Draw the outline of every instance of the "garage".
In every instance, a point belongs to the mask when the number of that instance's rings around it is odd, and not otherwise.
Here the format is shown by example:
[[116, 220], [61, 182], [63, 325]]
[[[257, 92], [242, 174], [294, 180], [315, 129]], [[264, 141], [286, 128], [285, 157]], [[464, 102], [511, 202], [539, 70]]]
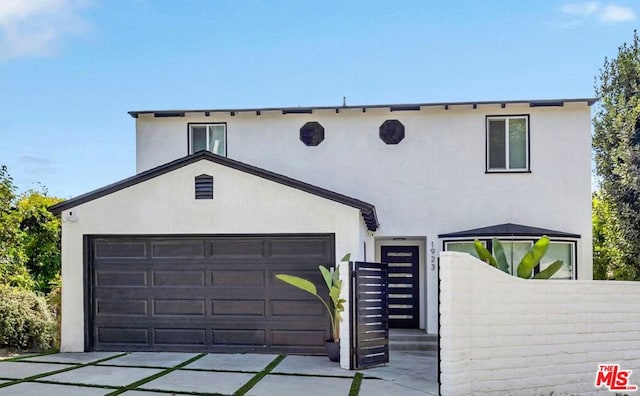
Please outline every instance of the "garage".
[[[326, 288], [317, 269], [320, 264], [331, 268], [348, 252], [354, 260], [364, 260], [373, 245], [373, 234], [379, 225], [375, 208], [372, 204], [237, 161], [202, 151], [60, 203], [49, 209], [62, 219], [62, 313], [61, 350], [65, 352], [94, 351], [174, 351], [207, 352], [324, 353], [324, 340], [329, 337], [329, 318], [321, 303], [312, 296], [276, 279], [275, 274], [284, 273], [311, 279], [323, 293]], [[348, 325], [341, 328], [342, 339], [349, 339]]]
[[307, 353], [322, 353], [325, 338], [329, 338], [329, 322], [321, 304], [314, 297], [276, 280], [275, 274], [286, 273], [311, 279], [321, 289], [322, 282], [317, 265], [334, 266], [335, 249], [334, 236], [330, 234], [302, 235], [229, 235], [207, 236], [143, 236], [137, 237], [115, 236], [88, 238], [90, 252], [88, 293], [91, 297], [89, 349], [97, 351], [177, 351]]

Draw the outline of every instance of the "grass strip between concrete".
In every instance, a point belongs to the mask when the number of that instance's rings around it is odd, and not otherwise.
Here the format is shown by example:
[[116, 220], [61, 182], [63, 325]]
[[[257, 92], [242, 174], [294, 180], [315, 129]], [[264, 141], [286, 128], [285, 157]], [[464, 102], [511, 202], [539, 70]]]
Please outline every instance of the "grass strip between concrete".
[[206, 353], [202, 353], [196, 356], [173, 367], [164, 370], [158, 373], [142, 379], [128, 385], [118, 390], [108, 394], [107, 396], [113, 396], [118, 395], [125, 392], [129, 390], [134, 390], [140, 386], [159, 378], [164, 376], [185, 366], [201, 358], [206, 355]]
[[[126, 353], [122, 353], [116, 355], [107, 357], [90, 363], [80, 364], [74, 364], [70, 367], [67, 367], [62, 369], [44, 373], [39, 374], [29, 377], [12, 381], [6, 383], [0, 384], [0, 388], [1, 388], [25, 382], [32, 382], [45, 377], [69, 371], [81, 368], [83, 367], [92, 366], [102, 362], [117, 358], [126, 355]], [[84, 384], [73, 384], [78, 386], [97, 387], [96, 385], [91, 386]], [[35, 362], [28, 362], [31, 363], [37, 363]]]
[[285, 359], [286, 355], [278, 355], [273, 361], [266, 366], [263, 370], [258, 373], [250, 380], [246, 383], [233, 394], [235, 396], [243, 396], [276, 367], [281, 362]]
[[15, 362], [20, 361], [24, 359], [32, 358], [36, 357], [45, 356], [57, 353], [59, 352], [55, 350], [51, 350], [53, 351], [42, 352], [44, 353], [30, 354], [26, 354], [13, 357], [5, 358], [0, 359], [0, 362]]
[[356, 373], [353, 379], [349, 392], [349, 396], [358, 396], [359, 394], [360, 389], [363, 377], [365, 377], [360, 373]]

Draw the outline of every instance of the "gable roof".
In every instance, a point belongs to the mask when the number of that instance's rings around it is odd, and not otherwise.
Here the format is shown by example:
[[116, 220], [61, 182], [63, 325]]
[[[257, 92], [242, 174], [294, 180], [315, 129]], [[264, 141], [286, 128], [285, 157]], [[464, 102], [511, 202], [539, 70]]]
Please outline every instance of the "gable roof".
[[439, 238], [485, 237], [512, 236], [534, 236], [539, 237], [543, 235], [550, 237], [580, 238], [580, 235], [547, 229], [522, 225], [510, 223], [505, 223], [503, 224], [495, 225], [468, 230], [438, 235]]
[[379, 225], [375, 208], [372, 204], [291, 178], [250, 165], [205, 151], [200, 151], [196, 153], [173, 161], [112, 184], [54, 205], [49, 208], [52, 213], [59, 214], [63, 211], [121, 190], [183, 167], [201, 160], [206, 160], [259, 177], [312, 194], [330, 200], [355, 208], [360, 210], [364, 221], [370, 231], [376, 231]]
[[311, 114], [316, 110], [334, 110], [338, 113], [340, 110], [357, 109], [364, 111], [371, 109], [387, 108], [391, 111], [419, 111], [423, 107], [441, 107], [446, 110], [451, 106], [470, 106], [475, 109], [479, 105], [500, 105], [504, 107], [507, 105], [527, 105], [530, 107], [562, 107], [567, 103], [585, 103], [590, 106], [597, 102], [599, 98], [573, 98], [571, 99], [515, 100], [476, 101], [454, 102], [436, 102], [404, 104], [384, 104], [362, 105], [322, 106], [292, 107], [237, 108], [198, 109], [151, 110], [129, 111], [128, 114], [132, 117], [137, 119], [139, 115], [150, 114], [157, 118], [170, 117], [183, 117], [188, 113], [203, 113], [207, 116], [211, 113], [230, 113], [233, 117], [236, 113], [249, 112], [255, 112], [257, 116], [264, 112], [269, 112], [273, 111], [285, 114]]

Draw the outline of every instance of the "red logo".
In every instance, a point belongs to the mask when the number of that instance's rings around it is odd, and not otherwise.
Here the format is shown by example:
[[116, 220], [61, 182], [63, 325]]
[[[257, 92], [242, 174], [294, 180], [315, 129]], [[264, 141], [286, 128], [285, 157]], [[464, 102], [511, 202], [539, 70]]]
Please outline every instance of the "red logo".
[[611, 391], [638, 391], [638, 386], [629, 383], [632, 371], [630, 370], [621, 370], [619, 364], [600, 364], [595, 380], [595, 387], [597, 388], [605, 386]]

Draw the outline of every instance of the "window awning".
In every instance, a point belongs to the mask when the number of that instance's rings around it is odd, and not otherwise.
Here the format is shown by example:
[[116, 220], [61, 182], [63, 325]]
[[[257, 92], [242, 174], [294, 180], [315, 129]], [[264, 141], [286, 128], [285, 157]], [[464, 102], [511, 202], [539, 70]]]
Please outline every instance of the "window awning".
[[503, 224], [495, 225], [473, 229], [437, 235], [440, 238], [458, 238], [471, 237], [475, 238], [486, 237], [517, 236], [532, 236], [539, 237], [543, 235], [550, 237], [558, 237], [579, 239], [581, 235], [559, 231], [536, 227], [510, 223], [505, 223]]

